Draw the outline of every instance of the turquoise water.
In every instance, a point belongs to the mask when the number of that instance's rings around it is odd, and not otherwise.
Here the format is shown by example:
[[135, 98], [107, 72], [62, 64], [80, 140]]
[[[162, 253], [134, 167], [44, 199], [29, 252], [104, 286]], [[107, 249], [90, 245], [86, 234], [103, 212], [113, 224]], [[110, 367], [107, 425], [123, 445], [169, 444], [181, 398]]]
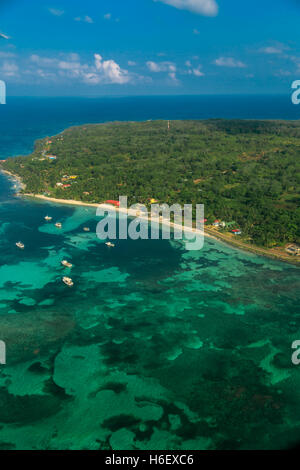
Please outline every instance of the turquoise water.
[[[300, 440], [300, 369], [291, 364], [291, 343], [300, 338], [299, 316], [300, 286], [299, 270], [295, 267], [239, 251], [207, 238], [200, 252], [186, 251], [180, 241], [118, 241], [113, 250], [95, 237], [97, 221], [94, 209], [49, 204], [15, 198], [11, 182], [0, 175], [0, 338], [7, 342], [7, 366], [0, 366], [0, 449], [247, 449], [287, 448]], [[59, 264], [65, 258], [73, 262], [72, 277], [76, 285], [70, 290], [60, 281], [68, 271]], [[46, 214], [63, 223], [62, 231], [43, 220]], [[27, 247], [22, 252], [14, 246], [20, 239]], [[88, 234], [82, 230], [85, 226], [92, 228]]]

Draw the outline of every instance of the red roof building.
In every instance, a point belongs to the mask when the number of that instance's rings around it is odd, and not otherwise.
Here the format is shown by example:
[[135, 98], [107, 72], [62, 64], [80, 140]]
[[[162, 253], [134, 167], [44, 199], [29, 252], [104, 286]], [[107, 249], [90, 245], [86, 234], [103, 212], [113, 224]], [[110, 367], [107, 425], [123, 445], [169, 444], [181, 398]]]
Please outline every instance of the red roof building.
[[108, 200], [104, 202], [107, 204], [111, 204], [117, 207], [121, 206], [120, 205], [120, 202], [118, 201], [112, 200]]

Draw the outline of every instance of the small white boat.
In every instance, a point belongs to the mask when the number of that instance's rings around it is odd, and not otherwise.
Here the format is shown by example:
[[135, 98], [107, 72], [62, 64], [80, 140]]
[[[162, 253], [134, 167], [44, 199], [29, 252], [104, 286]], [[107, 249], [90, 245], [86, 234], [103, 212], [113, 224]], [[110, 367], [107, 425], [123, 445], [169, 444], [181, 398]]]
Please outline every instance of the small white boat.
[[66, 260], [62, 260], [64, 261], [61, 261], [61, 263], [64, 267], [71, 268], [74, 266]]
[[23, 250], [25, 247], [25, 245], [21, 242], [17, 242], [16, 245], [17, 247]]
[[51, 217], [47, 215], [45, 218], [46, 221], [52, 221], [52, 217]]
[[58, 222], [59, 223], [57, 223], [54, 225], [58, 228], [62, 228], [62, 224]]
[[69, 287], [73, 287], [74, 285], [74, 283], [72, 279], [68, 277], [63, 277], [63, 279], [62, 279], [65, 284]]
[[84, 227], [83, 230], [85, 232], [90, 232], [90, 228], [86, 227]]
[[111, 243], [112, 242], [108, 242], [107, 241], [106, 246], [111, 247], [115, 247], [115, 244]]

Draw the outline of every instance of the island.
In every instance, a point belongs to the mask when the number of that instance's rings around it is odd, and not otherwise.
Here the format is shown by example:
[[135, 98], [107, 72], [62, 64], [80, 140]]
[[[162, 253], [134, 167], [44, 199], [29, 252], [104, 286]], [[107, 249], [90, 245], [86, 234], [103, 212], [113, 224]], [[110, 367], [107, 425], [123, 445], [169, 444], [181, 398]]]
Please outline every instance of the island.
[[70, 128], [55, 136], [38, 140], [31, 155], [12, 158], [0, 162], [0, 168], [20, 178], [23, 184], [22, 193], [67, 202], [76, 202], [86, 204], [97, 204], [109, 200], [118, 200], [119, 196], [127, 196], [129, 205], [140, 203], [149, 206], [153, 202], [172, 204], [205, 204], [206, 233], [244, 249], [299, 264], [300, 254], [300, 121], [214, 120], [209, 120], [122, 122], [84, 125]]

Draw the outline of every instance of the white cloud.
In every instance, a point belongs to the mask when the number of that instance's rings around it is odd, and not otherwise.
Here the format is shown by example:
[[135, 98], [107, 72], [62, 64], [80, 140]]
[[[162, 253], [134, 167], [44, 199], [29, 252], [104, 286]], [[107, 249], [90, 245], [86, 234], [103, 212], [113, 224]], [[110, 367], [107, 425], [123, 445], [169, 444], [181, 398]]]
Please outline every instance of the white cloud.
[[214, 61], [214, 64], [221, 67], [242, 68], [244, 68], [247, 66], [244, 63], [231, 57], [220, 57]]
[[110, 83], [120, 84], [124, 84], [130, 82], [130, 77], [128, 71], [123, 69], [113, 60], [103, 60], [102, 56], [98, 54], [94, 54], [95, 62], [95, 66], [99, 74], [99, 81], [101, 82], [102, 80], [107, 81]]
[[280, 77], [287, 77], [292, 75], [293, 74], [289, 71], [282, 69], [279, 70], [279, 71], [275, 73], [275, 76]]
[[172, 82], [177, 85], [178, 84], [181, 82], [178, 80], [175, 72], [170, 72], [168, 75]]
[[99, 54], [94, 54], [94, 58], [93, 62], [87, 63], [83, 63], [79, 55], [75, 53], [70, 54], [60, 54], [60, 57], [56, 58], [42, 57], [38, 55], [31, 55], [30, 60], [26, 63], [33, 64], [26, 69], [27, 75], [38, 75], [39, 78], [58, 80], [77, 80], [89, 84], [125, 84], [131, 82], [137, 77], [126, 70], [121, 68], [114, 60], [103, 60]]
[[215, 0], [154, 0], [159, 1], [179, 9], [191, 11], [191, 12], [207, 16], [216, 16], [218, 13], [218, 6]]
[[282, 53], [282, 49], [281, 49], [277, 47], [274, 47], [270, 46], [268, 47], [263, 48], [260, 50], [262, 53], [269, 54], [280, 54]]
[[59, 61], [59, 62], [57, 65], [59, 69], [65, 70], [78, 71], [78, 72], [81, 70], [88, 67], [80, 64], [80, 62], [73, 62], [63, 61]]
[[110, 20], [112, 16], [111, 13], [108, 13], [104, 15], [104, 19], [109, 20]]
[[128, 66], [136, 66], [137, 65], [136, 62], [129, 60], [128, 62]]
[[162, 62], [160, 62], [148, 61], [146, 64], [148, 68], [151, 72], [157, 73], [164, 72], [168, 72], [172, 73], [176, 72], [176, 65], [171, 62], [166, 62], [168, 61]]
[[[45, 79], [53, 79], [55, 78], [55, 74], [50, 72], [47, 72], [42, 69], [38, 69], [37, 68], [36, 73], [40, 78]], [[28, 71], [25, 72], [28, 74], [30, 74], [30, 72]]]
[[18, 76], [19, 71], [19, 67], [18, 66], [15, 62], [5, 61], [4, 62], [0, 70], [1, 70], [1, 74], [6, 77], [10, 77], [10, 78]]
[[62, 16], [64, 14], [64, 10], [57, 9], [53, 8], [50, 8], [48, 9], [51, 14], [55, 16]]
[[70, 53], [66, 55], [66, 60], [75, 61], [80, 61], [80, 57], [79, 54], [75, 53]]
[[289, 50], [289, 47], [279, 42], [276, 42], [272, 44], [274, 45], [264, 47], [260, 49], [260, 52], [266, 54], [275, 55], [282, 54], [285, 52], [283, 51]]
[[204, 74], [201, 70], [201, 67], [200, 66], [197, 68], [192, 69], [192, 72], [195, 76], [200, 77], [204, 76]]
[[190, 60], [187, 60], [185, 63], [186, 67], [188, 67], [188, 71], [184, 73], [186, 73], [190, 75], [194, 75], [198, 77], [201, 77], [205, 75], [202, 71], [201, 68], [202, 68], [201, 65], [198, 65], [198, 67], [193, 67], [193, 66]]
[[160, 62], [148, 61], [146, 64], [149, 70], [154, 73], [158, 73], [167, 72], [169, 77], [171, 81], [177, 84], [179, 83], [179, 82], [176, 75], [177, 68], [175, 64], [174, 63], [165, 61], [166, 62]]
[[300, 71], [300, 57], [296, 56], [287, 56], [289, 57], [285, 57], [289, 59], [296, 68], [296, 73], [299, 73]]
[[83, 17], [75, 17], [74, 20], [78, 22], [85, 22], [91, 24], [95, 23], [94, 22], [92, 18], [89, 16], [87, 15]]
[[14, 58], [16, 55], [15, 54], [10, 52], [0, 51], [0, 58]]
[[50, 67], [56, 64], [57, 63], [57, 59], [42, 57], [41, 57], [38, 55], [34, 54], [30, 56], [30, 61], [35, 63], [39, 65], [39, 66], [43, 66]]

